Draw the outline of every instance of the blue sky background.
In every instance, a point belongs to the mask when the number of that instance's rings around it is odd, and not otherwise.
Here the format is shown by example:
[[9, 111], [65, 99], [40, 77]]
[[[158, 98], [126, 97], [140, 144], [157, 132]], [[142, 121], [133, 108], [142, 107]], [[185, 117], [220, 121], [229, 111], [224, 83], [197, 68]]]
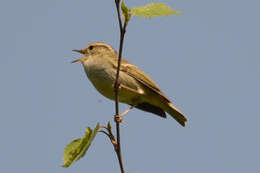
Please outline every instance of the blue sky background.
[[[173, 0], [163, 0], [166, 4], [177, 10], [181, 10], [185, 14], [153, 19], [142, 19], [133, 17], [127, 30], [124, 51], [124, 57], [139, 67], [155, 80], [162, 90], [188, 118], [187, 128], [182, 128], [170, 117], [166, 120], [150, 114], [135, 110], [129, 113], [121, 126], [123, 154], [127, 173], [156, 173], [161, 172], [170, 173], [174, 172], [183, 173], [197, 172], [208, 173], [229, 173], [260, 172], [260, 141], [259, 136], [260, 108], [260, 82], [259, 78], [260, 72], [259, 48], [260, 33], [259, 10], [260, 2], [256, 0], [221, 0], [215, 1], [201, 0], [193, 1]], [[94, 127], [97, 122], [103, 124], [113, 120], [114, 103], [98, 93], [86, 77], [81, 64], [70, 64], [71, 61], [80, 56], [70, 50], [82, 48], [89, 43], [95, 41], [109, 42], [117, 50], [119, 43], [119, 33], [114, 1], [110, 0], [99, 1], [95, 0], [47, 0], [43, 1], [27, 0], [0, 0], [0, 7], [0, 111], [0, 172], [44, 173], [49, 172], [61, 173], [90, 172], [120, 172], [115, 153], [107, 138], [99, 134], [85, 157], [67, 169], [60, 167], [62, 163], [63, 149], [68, 142], [83, 135], [86, 126]], [[153, 1], [143, 0], [130, 0], [125, 3], [130, 7], [143, 5]], [[125, 104], [120, 107], [121, 111], [127, 108]]]

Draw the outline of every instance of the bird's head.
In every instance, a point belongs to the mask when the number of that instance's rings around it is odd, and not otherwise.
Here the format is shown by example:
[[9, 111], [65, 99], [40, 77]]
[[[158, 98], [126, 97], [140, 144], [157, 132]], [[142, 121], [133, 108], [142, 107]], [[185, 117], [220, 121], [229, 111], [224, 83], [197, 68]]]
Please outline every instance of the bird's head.
[[[82, 54], [84, 55], [80, 58], [73, 61], [72, 62], [72, 63], [79, 62], [83, 62], [89, 58], [91, 56], [95, 56], [97, 55], [103, 57], [116, 57], [117, 53], [109, 44], [103, 43], [89, 43], [85, 48], [78, 50], [74, 50], [72, 51], [77, 52]], [[109, 56], [104, 56], [107, 55]]]

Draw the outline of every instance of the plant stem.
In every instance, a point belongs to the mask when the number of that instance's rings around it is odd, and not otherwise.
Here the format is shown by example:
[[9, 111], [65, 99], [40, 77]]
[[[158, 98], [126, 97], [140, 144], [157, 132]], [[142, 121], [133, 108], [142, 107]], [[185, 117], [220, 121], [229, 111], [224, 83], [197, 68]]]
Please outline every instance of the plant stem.
[[116, 135], [117, 145], [115, 148], [116, 153], [118, 158], [121, 171], [121, 173], [125, 173], [121, 151], [120, 132], [120, 121], [117, 120], [117, 116], [119, 115], [119, 98], [118, 93], [119, 85], [119, 76], [121, 61], [123, 46], [124, 37], [126, 29], [126, 22], [125, 22], [123, 27], [121, 18], [120, 9], [120, 4], [121, 0], [115, 0], [116, 7], [120, 30], [120, 43], [119, 50], [118, 61], [116, 77], [114, 88], [115, 96], [115, 111], [116, 129]]

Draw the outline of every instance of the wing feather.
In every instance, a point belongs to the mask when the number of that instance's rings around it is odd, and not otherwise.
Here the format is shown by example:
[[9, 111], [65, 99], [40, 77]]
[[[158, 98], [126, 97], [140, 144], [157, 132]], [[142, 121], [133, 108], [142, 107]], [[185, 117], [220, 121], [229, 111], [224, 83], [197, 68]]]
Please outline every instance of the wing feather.
[[130, 76], [137, 80], [139, 82], [144, 86], [148, 88], [152, 91], [159, 95], [163, 98], [168, 102], [170, 102], [170, 101], [162, 92], [154, 81], [143, 72], [136, 66], [127, 61], [128, 60], [122, 59], [121, 67], [120, 70], [126, 73]]

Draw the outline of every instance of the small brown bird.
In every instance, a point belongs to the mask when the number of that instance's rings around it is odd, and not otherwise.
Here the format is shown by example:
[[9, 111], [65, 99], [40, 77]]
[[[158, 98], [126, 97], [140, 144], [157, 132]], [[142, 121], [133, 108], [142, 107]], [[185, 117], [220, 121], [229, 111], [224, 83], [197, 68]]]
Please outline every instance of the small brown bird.
[[[163, 93], [152, 79], [137, 67], [126, 60], [122, 58], [120, 69], [119, 80], [120, 85], [119, 92], [119, 101], [128, 104], [144, 111], [152, 113], [160, 116], [161, 117], [166, 118], [165, 112], [169, 113], [173, 118], [183, 126], [185, 126], [186, 118], [171, 102]], [[79, 50], [72, 50], [83, 54], [83, 56], [72, 62], [81, 62], [89, 79], [97, 90], [103, 95], [108, 98], [114, 100], [114, 84], [116, 77], [118, 54], [111, 46], [105, 43], [91, 43], [83, 49]]]

